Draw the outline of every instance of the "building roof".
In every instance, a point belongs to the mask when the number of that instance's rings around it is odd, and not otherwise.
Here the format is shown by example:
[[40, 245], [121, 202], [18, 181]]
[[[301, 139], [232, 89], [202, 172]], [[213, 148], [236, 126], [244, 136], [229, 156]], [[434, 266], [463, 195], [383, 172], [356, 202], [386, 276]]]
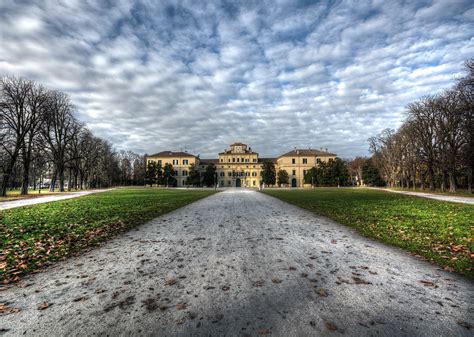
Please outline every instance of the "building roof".
[[274, 163], [277, 163], [277, 158], [258, 158], [258, 163], [268, 162], [267, 161]]
[[219, 163], [219, 159], [200, 159], [200, 161], [199, 165], [206, 165], [213, 164], [217, 164]]
[[163, 151], [152, 155], [146, 156], [149, 157], [197, 157], [193, 155], [186, 152], [178, 151]]
[[277, 158], [292, 156], [290, 157], [301, 156], [317, 156], [319, 157], [336, 156], [336, 154], [331, 153], [314, 149], [295, 149], [291, 151], [281, 155]]
[[219, 155], [230, 154], [237, 154], [235, 155], [244, 154], [258, 154], [258, 153], [248, 149], [247, 149], [242, 152], [243, 153], [237, 152], [232, 152], [232, 150], [227, 150], [224, 152], [218, 153]]

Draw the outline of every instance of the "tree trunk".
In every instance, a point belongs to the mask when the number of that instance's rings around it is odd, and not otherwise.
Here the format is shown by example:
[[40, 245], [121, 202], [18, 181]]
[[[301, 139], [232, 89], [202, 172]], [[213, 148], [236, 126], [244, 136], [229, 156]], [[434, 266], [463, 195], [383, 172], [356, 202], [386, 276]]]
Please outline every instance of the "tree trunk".
[[456, 184], [455, 173], [451, 171], [450, 171], [448, 175], [449, 181], [449, 192], [451, 193], [455, 193], [456, 191]]
[[472, 194], [472, 179], [473, 175], [472, 173], [472, 169], [469, 169], [468, 174], [468, 193], [471, 194]]
[[65, 177], [64, 172], [65, 171], [63, 165], [59, 165], [58, 169], [59, 187], [59, 192], [63, 192], [65, 191], [64, 188]]
[[429, 186], [431, 191], [434, 191], [435, 189], [435, 177], [434, 168], [431, 166], [430, 166], [428, 171], [430, 180]]
[[68, 191], [71, 191], [72, 189], [72, 168], [70, 167], [68, 171], [69, 171], [68, 178]]
[[55, 184], [56, 186], [57, 177], [57, 173], [56, 169], [54, 169], [50, 184], [49, 190], [50, 192], [54, 192]]

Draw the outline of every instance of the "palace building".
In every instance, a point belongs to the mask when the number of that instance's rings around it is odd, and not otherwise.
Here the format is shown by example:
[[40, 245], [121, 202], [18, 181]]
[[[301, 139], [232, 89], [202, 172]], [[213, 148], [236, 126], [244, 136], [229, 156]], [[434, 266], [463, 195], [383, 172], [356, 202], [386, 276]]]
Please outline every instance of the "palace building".
[[274, 162], [276, 171], [286, 170], [289, 177], [289, 186], [296, 187], [302, 187], [304, 184], [304, 176], [307, 170], [331, 159], [335, 158], [336, 154], [325, 151], [313, 149], [295, 149], [276, 158], [260, 158], [258, 153], [253, 151], [251, 147], [239, 142], [236, 142], [223, 152], [219, 153], [217, 159], [202, 159], [196, 156], [186, 152], [165, 151], [147, 156], [146, 160], [147, 164], [152, 161], [159, 163], [163, 167], [168, 163], [172, 165], [175, 172], [175, 177], [178, 187], [186, 186], [186, 180], [189, 174], [190, 167], [193, 163], [202, 174], [208, 165], [213, 164], [216, 168], [218, 187], [259, 187], [261, 182], [262, 164], [266, 161]]

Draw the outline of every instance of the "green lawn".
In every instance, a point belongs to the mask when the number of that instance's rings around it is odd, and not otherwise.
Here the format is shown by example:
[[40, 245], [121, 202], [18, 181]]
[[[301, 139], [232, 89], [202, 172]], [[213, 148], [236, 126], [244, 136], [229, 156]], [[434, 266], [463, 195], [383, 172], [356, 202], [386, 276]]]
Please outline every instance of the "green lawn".
[[0, 281], [6, 282], [16, 280], [23, 274], [41, 268], [49, 261], [53, 261], [80, 251], [85, 248], [96, 244], [118, 233], [136, 226], [154, 218], [214, 193], [214, 190], [182, 190], [147, 188], [128, 188], [95, 194], [68, 200], [48, 203], [8, 210], [0, 211]]
[[265, 193], [332, 219], [338, 222], [356, 229], [365, 236], [375, 238], [392, 245], [400, 247], [425, 257], [450, 270], [454, 270], [474, 278], [473, 259], [473, 252], [474, 206], [445, 202], [366, 189], [336, 188], [317, 188], [312, 190], [289, 190], [265, 189]]

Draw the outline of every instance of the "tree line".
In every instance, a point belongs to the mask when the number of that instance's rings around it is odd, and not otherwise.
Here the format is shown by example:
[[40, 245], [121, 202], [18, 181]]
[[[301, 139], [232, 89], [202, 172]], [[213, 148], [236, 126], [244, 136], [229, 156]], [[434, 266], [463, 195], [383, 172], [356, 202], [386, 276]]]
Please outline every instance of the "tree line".
[[106, 187], [116, 185], [143, 184], [145, 171], [144, 157], [129, 151], [115, 151], [109, 142], [93, 135], [75, 116], [76, 110], [68, 95], [60, 91], [48, 89], [34, 81], [10, 76], [0, 78], [0, 171], [1, 195], [5, 196], [8, 189], [21, 187], [21, 194], [27, 194], [30, 187], [37, 189], [46, 184], [52, 192], [56, 186], [62, 193], [67, 185], [67, 190]]
[[[364, 162], [359, 159], [351, 165], [356, 176], [361, 172], [364, 165], [374, 171], [377, 179], [382, 179], [390, 187], [417, 188], [455, 192], [459, 186], [465, 188], [472, 194], [474, 160], [474, 58], [465, 62], [465, 75], [457, 80], [453, 87], [439, 94], [427, 96], [407, 105], [407, 118], [398, 130], [388, 129], [369, 139], [369, 145], [372, 157]], [[365, 181], [365, 183], [373, 183], [373, 181]]]

